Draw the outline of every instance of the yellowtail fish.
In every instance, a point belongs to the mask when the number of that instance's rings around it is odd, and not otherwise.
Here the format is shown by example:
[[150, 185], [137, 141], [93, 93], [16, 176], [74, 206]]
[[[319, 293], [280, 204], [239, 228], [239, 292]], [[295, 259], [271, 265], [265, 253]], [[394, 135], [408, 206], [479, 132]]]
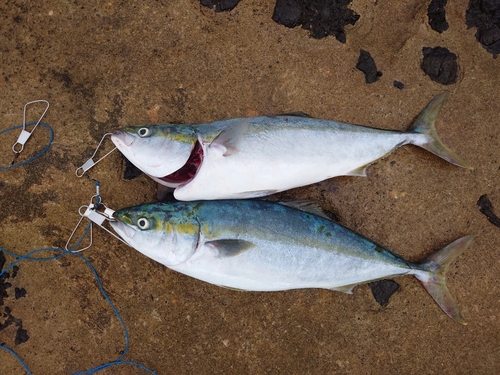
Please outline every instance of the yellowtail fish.
[[447, 288], [445, 274], [448, 267], [473, 241], [476, 236], [467, 236], [457, 240], [418, 263], [409, 262], [382, 246], [328, 219], [318, 208], [302, 202], [282, 204], [251, 200], [226, 200], [222, 201], [179, 202], [160, 204], [148, 204], [119, 210], [114, 213], [113, 229], [131, 246], [148, 257], [174, 270], [206, 282], [225, 287], [249, 291], [278, 291], [302, 288], [323, 288], [349, 293], [357, 285], [376, 280], [405, 275], [415, 275], [446, 314], [461, 324], [465, 324], [457, 305]]
[[195, 125], [149, 125], [123, 128], [110, 136], [116, 147], [136, 166], [162, 185], [175, 188], [174, 197], [179, 200], [233, 199], [259, 197], [285, 190], [318, 182], [335, 176], [348, 175], [365, 176], [367, 166], [404, 144], [415, 144], [456, 165], [466, 168], [471, 168], [465, 161], [440, 141], [434, 127], [435, 119], [447, 95], [441, 94], [432, 100], [421, 113], [408, 132], [385, 130], [291, 115], [240, 118]]

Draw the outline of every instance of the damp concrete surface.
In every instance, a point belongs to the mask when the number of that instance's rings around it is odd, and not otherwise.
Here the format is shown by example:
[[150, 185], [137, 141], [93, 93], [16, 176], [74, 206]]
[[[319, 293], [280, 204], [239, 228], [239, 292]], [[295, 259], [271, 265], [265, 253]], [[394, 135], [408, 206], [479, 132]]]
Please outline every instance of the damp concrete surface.
[[[414, 277], [397, 277], [400, 287], [384, 308], [376, 303], [367, 284], [355, 288], [352, 295], [326, 290], [300, 290], [266, 293], [240, 292], [217, 287], [169, 270], [119, 242], [101, 230], [94, 227], [92, 247], [81, 253], [90, 261], [128, 330], [129, 344], [123, 360], [139, 363], [160, 374], [500, 374], [500, 230], [479, 209], [476, 203], [485, 194], [491, 203], [490, 211], [500, 215], [500, 62], [475, 39], [476, 30], [465, 25], [469, 0], [450, 1], [445, 7], [448, 28], [440, 33], [429, 27], [428, 1], [355, 0], [348, 6], [360, 16], [355, 24], [345, 26], [345, 44], [331, 36], [316, 40], [304, 28], [288, 28], [272, 21], [275, 1], [243, 0], [232, 11], [217, 13], [194, 0], [164, 1], [5, 1], [0, 7], [0, 131], [22, 123], [24, 103], [37, 99], [47, 99], [51, 105], [43, 120], [53, 128], [55, 138], [49, 150], [37, 160], [13, 169], [0, 171], [0, 247], [20, 255], [46, 247], [63, 247], [80, 217], [77, 209], [89, 203], [98, 179], [103, 201], [113, 210], [156, 200], [156, 185], [144, 175], [129, 181], [123, 179], [124, 161], [116, 151], [79, 179], [74, 170], [90, 157], [102, 136], [123, 126], [151, 123], [196, 123], [242, 116], [265, 115], [302, 111], [315, 117], [396, 130], [406, 130], [427, 102], [442, 91], [450, 92], [435, 124], [442, 140], [475, 167], [472, 171], [454, 166], [415, 146], [404, 146], [368, 167], [367, 177], [339, 177], [279, 194], [274, 200], [312, 200], [337, 217], [340, 223], [389, 248], [411, 261], [419, 261], [459, 237], [477, 233], [476, 242], [449, 268], [447, 283], [469, 325], [461, 326], [446, 316]], [[101, 294], [93, 274], [83, 259], [67, 254], [53, 261], [21, 261], [0, 280], [0, 344], [15, 351], [33, 374], [71, 374], [116, 360], [127, 347], [121, 323]], [[424, 48], [444, 47], [457, 56], [458, 72], [456, 83], [444, 85], [430, 79], [421, 68]], [[39, 126], [16, 161], [25, 160], [42, 149], [50, 137], [47, 129]], [[381, 75], [370, 85], [356, 67], [361, 49], [370, 53]], [[18, 130], [0, 134], [0, 166], [10, 165], [13, 155], [11, 148], [18, 135]], [[0, 374], [26, 374], [22, 366], [9, 352], [0, 349]], [[124, 364], [104, 369], [102, 374], [147, 374], [144, 369]], [[28, 106], [27, 121], [36, 121], [44, 106]], [[5, 268], [16, 259], [5, 253]], [[112, 149], [108, 139], [103, 149]]]

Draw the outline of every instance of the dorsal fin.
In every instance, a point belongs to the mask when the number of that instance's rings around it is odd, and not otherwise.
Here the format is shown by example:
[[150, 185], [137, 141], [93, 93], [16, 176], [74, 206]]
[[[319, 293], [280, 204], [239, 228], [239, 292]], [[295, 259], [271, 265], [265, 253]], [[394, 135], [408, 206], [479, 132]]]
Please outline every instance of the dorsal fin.
[[223, 155], [226, 156], [230, 155], [238, 150], [238, 145], [247, 129], [249, 125], [251, 118], [244, 118], [232, 124], [220, 132], [211, 143], [209, 147], [219, 147], [223, 148]]
[[320, 206], [316, 203], [312, 201], [306, 200], [296, 200], [294, 201], [280, 202], [280, 204], [293, 208], [306, 212], [331, 220], [326, 214]]
[[278, 115], [281, 116], [290, 116], [301, 117], [308, 118], [312, 118], [314, 117], [302, 111], [298, 111], [294, 112], [290, 112]]

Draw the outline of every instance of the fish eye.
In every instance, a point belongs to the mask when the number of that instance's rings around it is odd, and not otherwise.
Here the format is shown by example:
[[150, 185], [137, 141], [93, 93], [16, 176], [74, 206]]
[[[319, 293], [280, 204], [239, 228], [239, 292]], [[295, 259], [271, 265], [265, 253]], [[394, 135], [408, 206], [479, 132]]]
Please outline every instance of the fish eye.
[[150, 133], [150, 129], [145, 127], [141, 128], [137, 132], [140, 137], [145, 137], [149, 135]]
[[137, 225], [141, 230], [145, 230], [150, 228], [150, 223], [148, 219], [143, 217], [144, 218], [139, 218], [137, 221]]

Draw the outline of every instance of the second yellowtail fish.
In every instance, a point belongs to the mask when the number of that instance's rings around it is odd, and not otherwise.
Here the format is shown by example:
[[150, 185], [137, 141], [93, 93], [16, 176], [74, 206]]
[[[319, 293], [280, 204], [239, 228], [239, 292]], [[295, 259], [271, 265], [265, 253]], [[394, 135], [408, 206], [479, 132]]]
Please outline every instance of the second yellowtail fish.
[[444, 312], [458, 322], [465, 324], [456, 303], [447, 288], [445, 274], [448, 267], [472, 242], [475, 236], [467, 236], [457, 240], [418, 263], [409, 262], [380, 245], [326, 218], [319, 208], [303, 202], [285, 205], [270, 202], [249, 200], [228, 200], [224, 201], [176, 202], [165, 204], [148, 204], [119, 210], [114, 213], [115, 221], [111, 222], [113, 229], [131, 246], [140, 252], [174, 270], [212, 284], [249, 291], [276, 291], [303, 288], [324, 288], [349, 293], [357, 285], [381, 279], [404, 275], [415, 275]]

